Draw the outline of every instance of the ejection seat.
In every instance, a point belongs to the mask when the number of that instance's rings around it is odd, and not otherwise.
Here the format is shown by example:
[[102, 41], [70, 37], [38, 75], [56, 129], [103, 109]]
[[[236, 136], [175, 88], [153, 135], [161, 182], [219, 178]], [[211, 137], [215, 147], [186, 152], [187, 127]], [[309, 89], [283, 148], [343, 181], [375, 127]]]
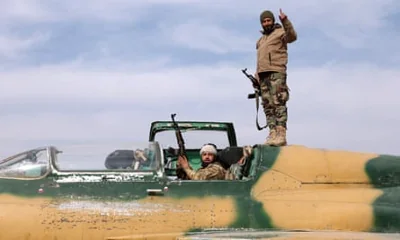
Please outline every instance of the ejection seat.
[[[108, 169], [131, 169], [136, 170], [145, 168], [150, 166], [152, 162], [153, 161], [146, 161], [146, 159], [142, 159], [148, 157], [144, 150], [140, 150], [138, 149], [134, 150], [126, 149], [118, 149], [109, 154], [106, 158], [105, 163], [105, 167]], [[140, 152], [146, 155], [147, 156], [143, 156], [139, 154]]]
[[217, 159], [226, 170], [230, 170], [234, 175], [236, 179], [240, 180], [243, 176], [247, 176], [249, 171], [250, 166], [249, 159], [248, 159], [242, 164], [238, 163], [239, 161], [243, 156], [243, 147], [235, 146], [230, 146], [232, 147], [227, 147], [224, 149], [218, 152], [217, 157]]

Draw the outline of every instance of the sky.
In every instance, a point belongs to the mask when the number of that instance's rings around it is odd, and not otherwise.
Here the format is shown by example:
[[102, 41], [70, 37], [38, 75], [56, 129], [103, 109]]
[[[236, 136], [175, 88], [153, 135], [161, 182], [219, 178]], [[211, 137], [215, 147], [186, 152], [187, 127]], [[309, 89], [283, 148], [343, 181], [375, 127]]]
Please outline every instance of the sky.
[[[400, 40], [400, 0], [341, 0], [331, 1], [309, 0], [274, 0], [268, 1], [254, 0], [249, 4], [243, 1], [221, 0], [149, 0], [145, 1], [115, 0], [60, 1], [50, 0], [0, 0], [0, 27], [0, 157], [5, 157], [26, 149], [44, 145], [88, 143], [99, 141], [128, 144], [147, 140], [151, 121], [170, 120], [170, 113], [177, 113], [176, 120], [205, 120], [234, 122], [239, 145], [250, 145], [263, 142], [268, 134], [266, 130], [258, 131], [255, 124], [256, 109], [254, 101], [246, 98], [253, 90], [250, 82], [240, 70], [247, 67], [249, 73], [255, 73], [256, 42], [260, 36], [259, 14], [265, 9], [273, 10], [277, 19], [280, 7], [292, 22], [298, 35], [297, 41], [289, 45], [288, 81], [290, 92], [287, 140], [289, 144], [318, 148], [393, 154], [400, 154], [400, 130], [397, 124], [400, 120], [400, 81], [400, 49], [397, 44]], [[259, 120], [261, 125], [265, 124], [265, 116], [260, 109]]]

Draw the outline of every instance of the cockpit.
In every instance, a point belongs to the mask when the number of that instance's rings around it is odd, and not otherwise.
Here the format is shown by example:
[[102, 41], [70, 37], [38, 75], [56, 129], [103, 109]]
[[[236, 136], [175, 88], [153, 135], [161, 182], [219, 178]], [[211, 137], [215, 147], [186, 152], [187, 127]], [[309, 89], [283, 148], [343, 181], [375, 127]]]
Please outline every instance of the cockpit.
[[[63, 176], [73, 173], [73, 175], [90, 174], [101, 176], [109, 174], [113, 175], [124, 174], [135, 176], [165, 176], [172, 180], [177, 179], [176, 173], [177, 153], [177, 149], [173, 148], [169, 148], [163, 149], [159, 143], [155, 141], [125, 145], [116, 143], [108, 144], [76, 145], [53, 147], [53, 146], [34, 149], [20, 153], [5, 159], [0, 162], [0, 178], [19, 179], [36, 179], [44, 177], [50, 173]], [[242, 147], [227, 147], [218, 151], [218, 159], [226, 169], [239, 160], [242, 156]], [[187, 149], [186, 153], [189, 159], [191, 165], [195, 170], [201, 167], [201, 161], [199, 153], [199, 149]], [[250, 163], [245, 166], [244, 172], [249, 172]]]

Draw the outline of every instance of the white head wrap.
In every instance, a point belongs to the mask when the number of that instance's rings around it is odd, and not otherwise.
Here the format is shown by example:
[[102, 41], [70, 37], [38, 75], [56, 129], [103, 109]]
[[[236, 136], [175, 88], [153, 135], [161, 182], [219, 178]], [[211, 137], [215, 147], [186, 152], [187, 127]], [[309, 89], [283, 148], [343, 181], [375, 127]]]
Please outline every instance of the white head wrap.
[[201, 148], [200, 153], [201, 154], [203, 154], [205, 152], [213, 153], [215, 155], [217, 154], [217, 150], [214, 146], [210, 145], [205, 145]]

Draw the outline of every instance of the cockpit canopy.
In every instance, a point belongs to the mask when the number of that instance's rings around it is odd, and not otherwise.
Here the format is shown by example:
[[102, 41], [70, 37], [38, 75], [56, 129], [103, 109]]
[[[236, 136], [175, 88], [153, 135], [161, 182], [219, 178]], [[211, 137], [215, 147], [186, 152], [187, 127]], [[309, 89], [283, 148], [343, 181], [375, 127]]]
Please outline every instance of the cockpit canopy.
[[161, 149], [158, 142], [139, 142], [135, 143], [115, 143], [89, 144], [69, 146], [62, 147], [62, 153], [57, 154], [54, 158], [54, 162], [56, 163], [57, 170], [62, 171], [158, 171], [161, 167], [161, 160], [162, 156]]
[[158, 142], [152, 142], [130, 143], [122, 144], [114, 143], [71, 145], [60, 146], [57, 148], [52, 146], [33, 149], [12, 156], [0, 161], [0, 178], [26, 179], [39, 178], [43, 177], [50, 172], [141, 172], [152, 172], [162, 170], [163, 164], [162, 160], [163, 156], [162, 150]]
[[0, 178], [10, 178], [14, 179], [25, 178], [31, 179], [34, 178], [38, 178], [47, 174], [50, 168], [50, 163], [49, 161], [47, 148], [39, 148], [37, 149], [29, 150], [7, 158], [0, 162]]

